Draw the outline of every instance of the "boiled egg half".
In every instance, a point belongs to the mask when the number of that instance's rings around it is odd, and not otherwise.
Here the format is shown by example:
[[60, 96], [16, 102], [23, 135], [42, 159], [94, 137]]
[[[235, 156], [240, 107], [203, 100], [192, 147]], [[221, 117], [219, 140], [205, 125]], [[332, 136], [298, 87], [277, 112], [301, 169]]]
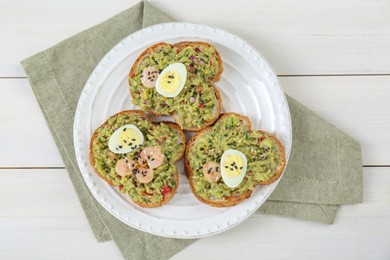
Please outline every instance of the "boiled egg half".
[[233, 188], [237, 187], [242, 181], [246, 173], [247, 167], [247, 159], [245, 155], [241, 152], [237, 150], [229, 149], [224, 152], [221, 158], [220, 165], [221, 172], [222, 178], [224, 182], [228, 187]]
[[185, 84], [187, 77], [187, 71], [185, 66], [181, 63], [173, 63], [164, 69], [159, 75], [156, 81], [156, 91], [160, 94], [166, 97], [175, 97], [180, 94]]
[[132, 151], [140, 147], [144, 141], [144, 137], [142, 133], [135, 125], [129, 124], [121, 127], [116, 130], [110, 137], [108, 145], [110, 150], [115, 153], [120, 154], [124, 154]]

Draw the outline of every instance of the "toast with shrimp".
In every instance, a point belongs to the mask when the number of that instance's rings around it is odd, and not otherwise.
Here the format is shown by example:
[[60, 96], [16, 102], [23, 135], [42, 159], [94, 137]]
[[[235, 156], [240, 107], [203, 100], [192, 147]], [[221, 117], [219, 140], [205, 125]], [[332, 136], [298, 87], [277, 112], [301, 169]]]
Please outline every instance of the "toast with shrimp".
[[130, 92], [132, 97], [132, 103], [137, 106], [142, 110], [158, 116], [167, 115], [173, 115], [175, 122], [184, 130], [193, 131], [197, 131], [214, 123], [217, 119], [221, 111], [221, 98], [215, 84], [220, 78], [223, 70], [221, 57], [215, 47], [205, 42], [190, 42], [179, 42], [172, 44], [162, 42], [151, 46], [141, 53], [130, 70], [129, 77]]
[[227, 113], [222, 115], [213, 126], [204, 129], [196, 133], [187, 144], [185, 158], [185, 171], [188, 178], [192, 191], [198, 200], [206, 204], [217, 207], [225, 207], [234, 206], [250, 196], [254, 188], [258, 185], [267, 185], [276, 181], [282, 174], [286, 165], [286, 157], [284, 147], [280, 141], [270, 133], [260, 130], [252, 130], [250, 121], [247, 117], [234, 113]]
[[118, 187], [119, 191], [126, 194], [139, 206], [148, 208], [161, 206], [170, 200], [176, 192], [178, 185], [178, 172], [175, 163], [183, 157], [185, 149], [185, 138], [184, 134], [178, 125], [172, 122], [162, 122], [156, 123], [152, 121], [146, 113], [136, 110], [128, 110], [116, 114], [108, 118], [108, 120], [95, 130], [90, 142], [90, 163], [94, 169], [97, 175], [103, 179], [111, 185]]

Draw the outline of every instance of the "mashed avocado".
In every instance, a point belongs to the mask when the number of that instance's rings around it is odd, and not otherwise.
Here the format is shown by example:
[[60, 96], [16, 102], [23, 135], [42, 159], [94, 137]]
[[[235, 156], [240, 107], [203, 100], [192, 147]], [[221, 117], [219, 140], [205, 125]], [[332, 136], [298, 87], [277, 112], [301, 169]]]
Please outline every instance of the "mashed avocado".
[[[151, 53], [143, 59], [133, 75], [130, 75], [129, 81], [130, 85], [130, 89], [134, 96], [133, 104], [139, 106], [143, 110], [147, 111], [154, 110], [166, 115], [177, 113], [179, 120], [179, 125], [190, 127], [199, 127], [213, 118], [213, 113], [217, 105], [213, 88], [212, 78], [217, 75], [219, 66], [216, 56], [216, 50], [212, 47], [201, 46], [199, 47], [187, 47], [179, 52], [177, 48], [167, 45], [161, 50]], [[177, 62], [184, 64], [187, 70], [187, 80], [183, 89], [177, 97], [173, 98], [164, 97], [157, 92], [155, 88], [147, 88], [142, 85], [140, 77], [144, 69], [151, 66], [158, 68], [160, 72], [169, 65]]]
[[[111, 181], [114, 186], [119, 186], [120, 191], [127, 194], [135, 201], [146, 203], [159, 203], [163, 198], [164, 189], [173, 189], [177, 184], [174, 177], [177, 170], [175, 164], [184, 144], [180, 143], [178, 134], [164, 123], [158, 124], [154, 124], [139, 115], [120, 114], [109, 118], [108, 123], [100, 127], [97, 131], [98, 135], [94, 140], [92, 144], [92, 152], [95, 159], [95, 168], [101, 176]], [[115, 166], [118, 160], [125, 158], [136, 160], [142, 149], [151, 146], [159, 146], [165, 157], [165, 161], [161, 166], [154, 170], [154, 180], [146, 184], [138, 182], [134, 174], [122, 177], [115, 172]], [[108, 147], [108, 142], [110, 137], [116, 129], [127, 124], [132, 124], [138, 127], [144, 136], [144, 142], [141, 147], [127, 154], [116, 154], [110, 151]]]
[[[256, 185], [260, 182], [266, 181], [273, 177], [274, 171], [278, 166], [281, 159], [277, 152], [278, 147], [272, 139], [257, 131], [249, 131], [241, 120], [234, 115], [230, 115], [217, 122], [209, 133], [201, 135], [196, 141], [190, 149], [188, 158], [191, 168], [195, 170], [192, 178], [195, 190], [198, 195], [206, 199], [220, 199], [227, 200], [229, 196], [242, 194], [249, 190], [253, 190]], [[240, 185], [232, 189], [225, 185], [221, 178], [218, 182], [212, 183], [208, 182], [204, 177], [202, 168], [205, 163], [213, 161], [219, 163], [223, 152], [229, 149], [233, 149], [241, 151], [247, 158], [248, 165], [246, 175]]]

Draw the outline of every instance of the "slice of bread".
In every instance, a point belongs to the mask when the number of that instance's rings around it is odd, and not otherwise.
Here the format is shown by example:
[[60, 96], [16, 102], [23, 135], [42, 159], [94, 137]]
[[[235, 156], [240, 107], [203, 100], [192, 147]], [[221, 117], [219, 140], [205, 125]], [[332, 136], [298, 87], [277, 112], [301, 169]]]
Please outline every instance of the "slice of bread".
[[[214, 123], [219, 116], [222, 107], [220, 94], [214, 84], [219, 80], [223, 71], [222, 60], [217, 50], [211, 44], [204, 42], [192, 42], [186, 41], [173, 44], [163, 43], [158, 43], [151, 46], [142, 52], [133, 65], [130, 71], [129, 76], [130, 91], [134, 104], [138, 106], [143, 110], [149, 113], [159, 116], [173, 114], [175, 122], [180, 125], [181, 129], [191, 131], [197, 131], [206, 127]], [[167, 98], [157, 93], [156, 88], [147, 88], [142, 85], [141, 76], [143, 67], [159, 67], [159, 73], [169, 64], [180, 62], [186, 66], [187, 72], [187, 79], [184, 88], [178, 96], [171, 98]], [[205, 100], [202, 97], [202, 89], [199, 93], [193, 90], [201, 88], [212, 98], [204, 105]], [[183, 50], [191, 53], [188, 57], [184, 55], [171, 57], [170, 55], [181, 55]], [[211, 69], [210, 75], [204, 75], [208, 65]], [[160, 67], [158, 59], [163, 60], [165, 67]], [[195, 120], [189, 120], [190, 117], [199, 117]], [[204, 54], [210, 50], [210, 57]], [[177, 106], [181, 109], [180, 113], [177, 112]], [[187, 93], [192, 93], [191, 97], [187, 97]], [[203, 55], [201, 60], [197, 55]], [[203, 79], [199, 82], [199, 77]], [[205, 109], [209, 113], [204, 113]], [[187, 114], [190, 110], [192, 114]]]
[[[135, 110], [126, 110], [112, 116], [98, 128], [95, 131], [91, 138], [90, 145], [90, 153], [89, 160], [96, 174], [108, 183], [119, 188], [122, 193], [127, 193], [132, 200], [140, 206], [149, 208], [161, 206], [170, 200], [176, 192], [179, 182], [177, 169], [174, 163], [183, 157], [185, 150], [185, 137], [183, 132], [178, 125], [172, 122], [162, 122], [154, 123], [145, 112]], [[123, 159], [135, 160], [134, 158], [139, 157], [139, 153], [145, 148], [151, 146], [160, 148], [165, 157], [163, 164], [154, 170], [154, 176], [151, 182], [145, 184], [139, 182], [134, 174], [126, 176], [120, 176], [115, 170], [115, 166], [118, 160]], [[118, 154], [114, 153], [109, 149], [108, 144], [109, 139], [113, 132], [120, 127], [128, 124], [132, 124], [138, 127], [144, 136], [144, 141], [142, 145], [133, 151], [126, 154]], [[155, 182], [158, 182], [162, 184], [160, 188]]]
[[[267, 185], [276, 181], [282, 174], [286, 165], [286, 157], [284, 147], [280, 141], [274, 136], [266, 131], [258, 130], [252, 130], [250, 121], [247, 117], [234, 113], [227, 113], [222, 115], [214, 125], [206, 128], [196, 133], [187, 144], [185, 158], [185, 171], [189, 181], [192, 191], [198, 200], [211, 206], [218, 207], [227, 207], [236, 205], [245, 199], [251, 196], [253, 188], [257, 185]], [[221, 158], [222, 154], [226, 149], [235, 149], [240, 150], [246, 154], [248, 162], [248, 169], [242, 183], [236, 188], [230, 188], [224, 183], [222, 178], [218, 180], [215, 184], [208, 183], [201, 170], [201, 166], [211, 161], [219, 163]], [[237, 131], [242, 134], [238, 139], [246, 138], [251, 145], [246, 147], [244, 144], [234, 144], [235, 138], [229, 139], [230, 144], [224, 145], [220, 144], [224, 139], [229, 138], [218, 132], [219, 126], [223, 126], [225, 120], [235, 120]], [[257, 173], [252, 170], [255, 166], [249, 166], [258, 163], [258, 157], [262, 153], [276, 161], [274, 164], [264, 165], [264, 167], [270, 170], [267, 174]], [[272, 144], [270, 148], [260, 143], [267, 139], [267, 145]], [[250, 154], [247, 149], [254, 150], [252, 157], [248, 155]], [[213, 188], [218, 190], [219, 193], [213, 194]], [[235, 131], [235, 129], [230, 129], [230, 133]], [[205, 139], [201, 141], [202, 138], [214, 138], [212, 139]], [[197, 153], [202, 153], [199, 157]], [[204, 160], [198, 162], [194, 160]], [[274, 156], [268, 152], [274, 153]], [[256, 145], [257, 141], [260, 144]], [[222, 147], [226, 148], [221, 150]]]

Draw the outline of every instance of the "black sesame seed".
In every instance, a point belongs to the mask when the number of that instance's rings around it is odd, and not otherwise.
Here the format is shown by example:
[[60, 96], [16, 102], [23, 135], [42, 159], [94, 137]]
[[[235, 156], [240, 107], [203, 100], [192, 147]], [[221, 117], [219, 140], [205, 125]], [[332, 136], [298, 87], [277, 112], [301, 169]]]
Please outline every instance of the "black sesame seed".
[[219, 167], [216, 167], [216, 171], [218, 172], [219, 171]]
[[170, 81], [166, 81], [170, 84], [172, 82]]
[[122, 147], [123, 146], [119, 146], [120, 150]]
[[225, 166], [225, 168], [230, 168], [227, 166]]
[[126, 142], [128, 141], [124, 140], [123, 139], [124, 143], [128, 143]]
[[150, 155], [148, 155], [147, 158], [150, 159]]
[[124, 128], [123, 131], [126, 131], [126, 128]]
[[133, 138], [132, 141], [136, 141], [137, 140]]
[[156, 158], [152, 158], [151, 161], [154, 161], [155, 159]]
[[235, 169], [239, 169], [237, 168], [239, 167], [235, 166], [234, 165]]
[[235, 169], [231, 168], [229, 169], [232, 171]]

